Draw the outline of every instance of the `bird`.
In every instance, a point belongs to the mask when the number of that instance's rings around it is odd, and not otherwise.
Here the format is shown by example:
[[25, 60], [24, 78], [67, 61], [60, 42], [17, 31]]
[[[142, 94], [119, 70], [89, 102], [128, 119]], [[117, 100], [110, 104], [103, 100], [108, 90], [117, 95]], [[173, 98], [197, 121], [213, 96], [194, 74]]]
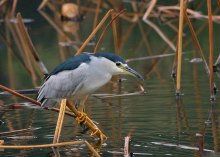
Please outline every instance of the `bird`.
[[120, 56], [113, 53], [82, 53], [67, 60], [59, 65], [53, 70], [49, 73], [39, 91], [37, 97], [37, 101], [40, 102], [42, 107], [52, 108], [53, 107], [64, 98], [67, 99], [79, 100], [81, 108], [81, 111], [83, 111], [85, 107], [85, 102], [90, 94], [94, 93], [98, 89], [103, 86], [111, 80], [112, 76], [122, 74], [131, 75], [141, 80], [145, 79], [137, 72], [128, 66], [125, 60]]

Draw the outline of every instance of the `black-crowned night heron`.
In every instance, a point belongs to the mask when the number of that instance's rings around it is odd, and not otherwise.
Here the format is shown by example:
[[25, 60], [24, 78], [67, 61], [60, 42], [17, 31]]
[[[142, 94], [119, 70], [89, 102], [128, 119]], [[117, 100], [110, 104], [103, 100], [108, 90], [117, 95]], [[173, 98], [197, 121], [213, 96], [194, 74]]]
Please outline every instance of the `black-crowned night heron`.
[[98, 53], [94, 54], [90, 53], [84, 53], [79, 55], [78, 55], [71, 58], [59, 65], [47, 76], [46, 80], [40, 89], [38, 94], [37, 101], [41, 102], [42, 107], [48, 107], [48, 108], [52, 107], [60, 100], [64, 98], [68, 98], [80, 100], [82, 105], [83, 105], [88, 96], [95, 91], [104, 85], [109, 82], [113, 75], [126, 74], [131, 75], [143, 80], [143, 77], [127, 65], [124, 59], [121, 58], [121, 57], [111, 53]]
[[[44, 83], [40, 89], [38, 94], [37, 101], [41, 102], [42, 107], [46, 107], [50, 108], [54, 106], [57, 102], [64, 98], [71, 99], [79, 100], [80, 102], [79, 107], [79, 111], [82, 116], [76, 119], [78, 123], [85, 122], [84, 120], [88, 119], [83, 112], [84, 108], [84, 104], [89, 95], [104, 85], [109, 82], [113, 75], [126, 74], [131, 75], [143, 80], [142, 76], [128, 66], [124, 60], [120, 57], [114, 54], [110, 53], [98, 53], [94, 54], [88, 53], [85, 53], [78, 55], [71, 58], [59, 65], [49, 74]], [[103, 139], [104, 134], [102, 134], [100, 130], [95, 126], [94, 127], [100, 134], [100, 139]], [[92, 133], [95, 134], [95, 132]]]

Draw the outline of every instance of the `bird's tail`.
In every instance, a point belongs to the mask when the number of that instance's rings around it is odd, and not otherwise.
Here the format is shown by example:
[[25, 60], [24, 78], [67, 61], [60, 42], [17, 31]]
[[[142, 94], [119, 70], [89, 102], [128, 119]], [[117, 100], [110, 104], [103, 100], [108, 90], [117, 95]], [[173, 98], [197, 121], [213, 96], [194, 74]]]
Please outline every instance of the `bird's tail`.
[[44, 107], [50, 108], [54, 107], [57, 103], [57, 101], [53, 99], [45, 99], [41, 102], [41, 106]]

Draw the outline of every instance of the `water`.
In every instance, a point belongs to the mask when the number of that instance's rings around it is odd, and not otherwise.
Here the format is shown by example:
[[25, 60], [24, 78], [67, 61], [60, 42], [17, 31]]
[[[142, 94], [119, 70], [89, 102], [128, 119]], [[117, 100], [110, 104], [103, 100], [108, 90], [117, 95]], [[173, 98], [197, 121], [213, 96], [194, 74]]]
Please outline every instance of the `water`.
[[[190, 60], [198, 56], [195, 51], [192, 51], [189, 47], [185, 47], [186, 52], [183, 56], [181, 90], [183, 95], [180, 100], [175, 98], [175, 86], [174, 82], [170, 76], [174, 56], [164, 57], [159, 60], [148, 60], [131, 62], [130, 65], [145, 77], [144, 86], [146, 93], [140, 95], [99, 99], [95, 97], [90, 97], [86, 106], [86, 112], [93, 120], [97, 122], [100, 129], [108, 136], [108, 140], [101, 146], [98, 145], [97, 139], [90, 137], [88, 133], [82, 133], [82, 129], [78, 126], [73, 118], [66, 116], [61, 134], [60, 141], [81, 140], [88, 140], [100, 153], [103, 157], [113, 157], [123, 156], [124, 137], [131, 134], [131, 150], [135, 156], [176, 156], [180, 157], [191, 156], [199, 156], [198, 146], [196, 138], [197, 133], [204, 134], [204, 156], [219, 156], [220, 138], [220, 133], [219, 99], [217, 94], [217, 101], [212, 105], [209, 100], [209, 89], [208, 78], [203, 67], [202, 63], [189, 63]], [[0, 135], [0, 139], [3, 139], [7, 145], [20, 145], [52, 143], [54, 131], [56, 125], [57, 113], [36, 108], [22, 107], [9, 108], [10, 103], [25, 101], [8, 96], [0, 95], [0, 104], [2, 108], [0, 112], [0, 120], [5, 123], [0, 126], [0, 132], [10, 131], [19, 129], [34, 128], [35, 130], [4, 136]], [[41, 15], [35, 11], [36, 4], [33, 4], [32, 8], [27, 9], [22, 12], [23, 17], [33, 19], [35, 22], [27, 24], [28, 30], [36, 48], [45, 64], [50, 70], [55, 66], [61, 62], [63, 53], [67, 57], [74, 55], [75, 50], [71, 47], [60, 47], [58, 43], [63, 40], [58, 37], [57, 32], [49, 25]], [[138, 26], [133, 27], [131, 34], [121, 51], [121, 56], [128, 58], [161, 54], [164, 50], [165, 44], [146, 24], [142, 23], [148, 34], [147, 38], [151, 46], [152, 54], [146, 50], [141, 33]], [[60, 156], [64, 157], [73, 156], [93, 156], [84, 144], [75, 146], [61, 147], [52, 151], [52, 148], [42, 149], [14, 150], [0, 150], [0, 157], [23, 156]], [[14, 87], [18, 89], [33, 88], [32, 82], [30, 77], [17, 59], [13, 57], [13, 72], [16, 77], [12, 78], [14, 85], [10, 83], [7, 67], [7, 54], [5, 45], [1, 43], [1, 84]], [[127, 79], [121, 83], [110, 83], [96, 93], [111, 93], [118, 94], [138, 91], [138, 81], [132, 77], [122, 76], [121, 77]], [[81, 27], [78, 32], [83, 42], [92, 30], [93, 14], [86, 14], [86, 19], [81, 23]], [[104, 38], [100, 46], [99, 52], [107, 51], [110, 52], [114, 51], [113, 38], [110, 30]], [[123, 21], [120, 26], [125, 30], [121, 32], [124, 37], [129, 24]], [[43, 79], [38, 77], [38, 86], [42, 83]], [[168, 36], [176, 35], [171, 31], [167, 31]], [[90, 46], [85, 49], [91, 52], [94, 47]], [[219, 84], [219, 79], [215, 76], [217, 88]], [[202, 45], [209, 42], [203, 38]], [[166, 25], [160, 25], [161, 29], [166, 29]], [[21, 10], [22, 6], [20, 3], [17, 10]], [[169, 48], [166, 53], [173, 53]], [[208, 49], [208, 45], [203, 48]]]

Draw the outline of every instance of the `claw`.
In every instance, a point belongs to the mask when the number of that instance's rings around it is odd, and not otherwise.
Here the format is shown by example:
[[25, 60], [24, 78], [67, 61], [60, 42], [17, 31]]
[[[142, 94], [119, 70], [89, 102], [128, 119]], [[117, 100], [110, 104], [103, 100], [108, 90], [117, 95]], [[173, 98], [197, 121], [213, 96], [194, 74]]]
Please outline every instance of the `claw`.
[[102, 144], [104, 140], [105, 141], [107, 138], [101, 131], [99, 128], [93, 128], [96, 130], [92, 132], [91, 135], [92, 136], [96, 135], [99, 136], [101, 142]]
[[88, 123], [88, 121], [91, 121], [90, 124], [90, 126], [91, 124], [90, 129], [93, 130], [91, 134], [91, 136], [97, 135], [99, 138], [102, 144], [107, 138], [102, 132], [92, 121], [92, 120], [90, 120], [86, 113], [78, 111], [79, 115], [79, 116], [76, 117], [76, 120], [78, 124], [83, 123], [84, 125]]
[[88, 117], [86, 116], [88, 115], [83, 112], [79, 112], [80, 116], [75, 118], [77, 119], [76, 120], [78, 124], [82, 123], [85, 124], [86, 122]]

